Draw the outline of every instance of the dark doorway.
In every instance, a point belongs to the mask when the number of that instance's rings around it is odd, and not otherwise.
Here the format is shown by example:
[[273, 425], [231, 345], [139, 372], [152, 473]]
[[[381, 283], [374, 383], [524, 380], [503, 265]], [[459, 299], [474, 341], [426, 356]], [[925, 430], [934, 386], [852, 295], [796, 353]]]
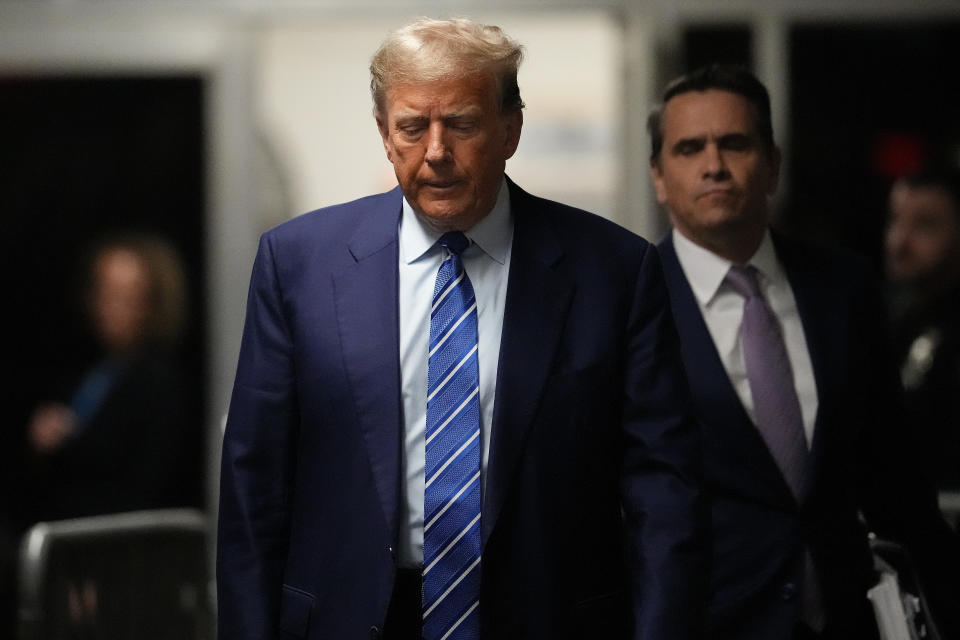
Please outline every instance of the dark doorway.
[[790, 100], [792, 115], [789, 157], [791, 191], [785, 205], [783, 221], [791, 230], [827, 243], [843, 246], [867, 256], [879, 270], [888, 190], [893, 178], [935, 162], [956, 162], [960, 143], [960, 117], [956, 116], [960, 95], [960, 77], [951, 69], [960, 56], [960, 21], [934, 23], [819, 25], [797, 25], [790, 32]]
[[743, 23], [714, 23], [716, 24], [690, 26], [684, 30], [683, 38], [684, 64], [683, 73], [688, 73], [698, 68], [716, 63], [743, 66], [751, 69], [753, 60], [752, 51], [753, 39], [750, 25]]
[[[4, 312], [6, 381], [3, 386], [4, 422], [0, 446], [5, 486], [15, 487], [21, 471], [25, 424], [33, 406], [60, 387], [73, 383], [94, 354], [78, 291], [81, 259], [91, 243], [105, 234], [120, 231], [145, 232], [165, 237], [184, 258], [189, 288], [189, 318], [181, 355], [189, 392], [188, 404], [199, 434], [204, 422], [206, 352], [203, 337], [206, 313], [204, 305], [205, 235], [204, 84], [199, 76], [8, 76], [0, 77], [0, 210], [3, 222], [0, 238], [0, 255], [7, 302]], [[22, 513], [30, 499], [29, 486], [4, 498], [3, 513]]]

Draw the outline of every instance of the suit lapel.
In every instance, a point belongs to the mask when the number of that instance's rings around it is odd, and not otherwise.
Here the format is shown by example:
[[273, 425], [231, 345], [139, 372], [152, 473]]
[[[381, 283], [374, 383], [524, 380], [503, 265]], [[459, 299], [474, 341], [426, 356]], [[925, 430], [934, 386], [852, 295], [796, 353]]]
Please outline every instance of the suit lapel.
[[572, 278], [564, 273], [561, 262], [563, 250], [533, 198], [510, 182], [511, 207], [514, 219], [514, 235], [500, 352], [488, 467], [483, 508], [483, 540], [485, 544], [495, 525], [506, 497], [548, 377], [573, 293]]
[[792, 493], [761, 435], [749, 417], [727, 374], [695, 297], [679, 262], [671, 237], [669, 233], [658, 247], [660, 252], [676, 325], [681, 338], [682, 356], [698, 416], [707, 430], [704, 439], [705, 451], [709, 457], [711, 447], [723, 448], [722, 459], [734, 460], [754, 470], [748, 477], [766, 477], [778, 485], [777, 492], [792, 499]]
[[391, 539], [396, 539], [402, 433], [402, 405], [400, 395], [398, 296], [398, 224], [401, 211], [401, 195], [398, 187], [388, 194], [369, 217], [363, 221], [348, 246], [355, 263], [334, 274], [334, 295], [345, 368], [352, 392], [357, 417], [364, 440]]
[[839, 354], [844, 352], [841, 344], [835, 344], [835, 337], [844, 334], [839, 328], [846, 306], [842, 300], [834, 299], [834, 288], [821, 285], [831, 275], [818, 273], [817, 264], [786, 239], [775, 232], [772, 236], [778, 257], [786, 272], [796, 301], [813, 370], [818, 400], [818, 406], [808, 467], [807, 495], [815, 484], [824, 440], [827, 436], [822, 426], [826, 422], [824, 416], [829, 414], [830, 397], [827, 390], [834, 387], [830, 377], [839, 369], [829, 361], [832, 354]]

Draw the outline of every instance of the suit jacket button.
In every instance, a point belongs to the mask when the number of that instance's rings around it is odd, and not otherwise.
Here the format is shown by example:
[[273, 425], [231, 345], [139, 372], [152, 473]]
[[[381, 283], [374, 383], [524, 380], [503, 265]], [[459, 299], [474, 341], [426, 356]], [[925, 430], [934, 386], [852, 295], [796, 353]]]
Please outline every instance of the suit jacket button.
[[796, 598], [798, 592], [797, 587], [793, 582], [787, 582], [781, 586], [780, 591], [780, 596], [783, 601], [790, 601]]
[[381, 636], [381, 630], [376, 626], [372, 626], [370, 629], [370, 640], [380, 640]]

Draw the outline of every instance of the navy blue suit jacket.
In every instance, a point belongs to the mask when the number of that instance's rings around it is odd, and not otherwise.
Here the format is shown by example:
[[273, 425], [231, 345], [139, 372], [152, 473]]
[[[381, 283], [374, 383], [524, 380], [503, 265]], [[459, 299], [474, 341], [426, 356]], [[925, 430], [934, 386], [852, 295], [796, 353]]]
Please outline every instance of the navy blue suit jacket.
[[[631, 637], [655, 639], [698, 637], [702, 571], [698, 532], [698, 450], [676, 338], [656, 249], [640, 238], [599, 217], [531, 196], [509, 183], [515, 227], [483, 508], [483, 551], [480, 607], [483, 638], [558, 638]], [[277, 637], [348, 640], [375, 637], [384, 620], [395, 576], [399, 505], [405, 490], [401, 479], [403, 425], [398, 342], [398, 229], [402, 195], [396, 190], [301, 216], [264, 234], [254, 266], [243, 341], [223, 450], [218, 560], [220, 638], [232, 640]]]
[[[659, 245], [694, 404], [702, 429], [704, 488], [710, 503], [711, 574], [707, 638], [750, 640], [791, 637], [797, 613], [803, 547], [809, 547], [820, 575], [827, 612], [829, 638], [866, 639], [876, 634], [865, 591], [875, 582], [867, 535], [858, 513], [863, 513], [873, 531], [907, 544], [923, 570], [941, 564], [950, 566], [957, 553], [936, 507], [935, 496], [921, 478], [897, 404], [898, 384], [887, 354], [880, 297], [865, 264], [842, 254], [796, 243], [774, 234], [774, 245], [794, 292], [813, 367], [819, 401], [805, 495], [796, 500], [732, 386], [680, 264], [670, 234]], [[924, 572], [935, 581], [941, 579], [936, 569]]]

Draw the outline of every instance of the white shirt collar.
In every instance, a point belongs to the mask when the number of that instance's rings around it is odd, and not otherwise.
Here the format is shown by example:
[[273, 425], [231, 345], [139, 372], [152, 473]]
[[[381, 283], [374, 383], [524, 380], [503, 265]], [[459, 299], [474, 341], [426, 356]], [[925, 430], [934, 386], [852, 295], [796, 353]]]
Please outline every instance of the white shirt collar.
[[[693, 292], [699, 303], [705, 307], [714, 300], [732, 262], [695, 243], [674, 228], [672, 232], [674, 247], [681, 265]], [[768, 282], [777, 281], [784, 278], [782, 268], [777, 260], [769, 229], [767, 229], [757, 250], [746, 263], [755, 267], [759, 273], [762, 287], [764, 279]]]
[[[495, 203], [491, 211], [470, 229], [465, 231], [465, 235], [486, 254], [502, 266], [505, 262], [512, 238], [512, 217], [510, 207], [509, 188], [504, 177]], [[401, 261], [408, 264], [418, 260], [428, 253], [442, 234], [431, 228], [418, 217], [404, 196], [402, 206], [403, 210], [400, 224], [399, 235]]]

